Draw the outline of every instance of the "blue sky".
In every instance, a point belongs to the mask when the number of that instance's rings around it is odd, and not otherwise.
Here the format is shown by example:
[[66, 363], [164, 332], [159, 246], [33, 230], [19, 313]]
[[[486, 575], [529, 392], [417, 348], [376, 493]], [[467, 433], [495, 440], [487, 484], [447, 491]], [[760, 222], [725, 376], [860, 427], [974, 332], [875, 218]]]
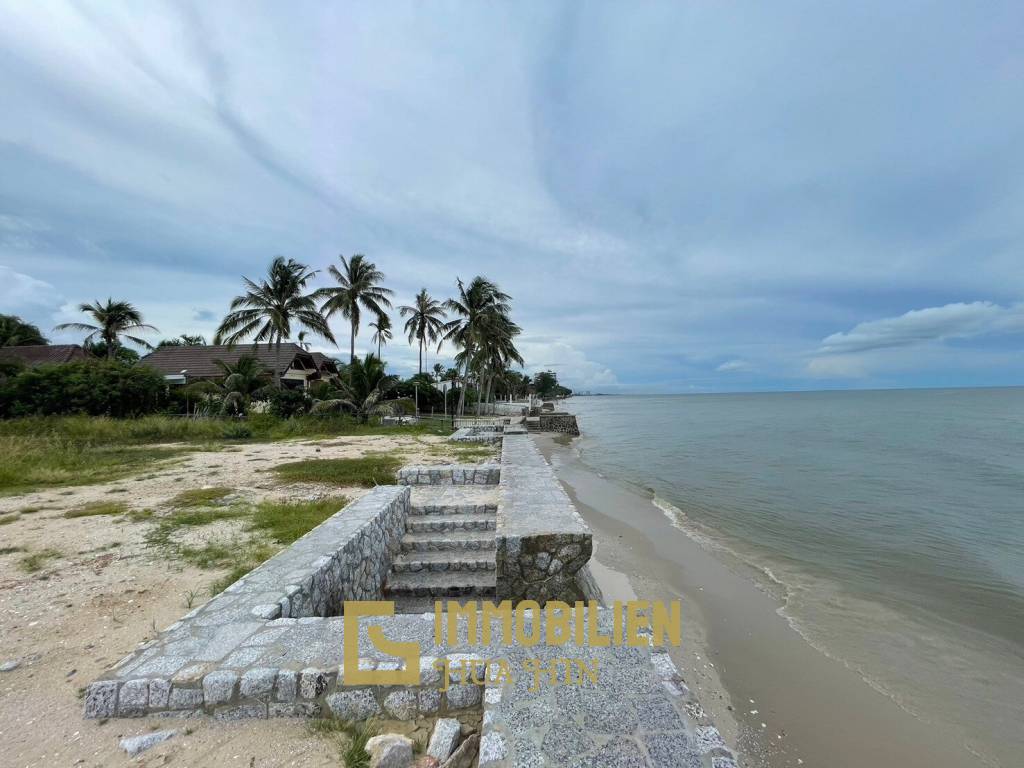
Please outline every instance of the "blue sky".
[[[438, 298], [452, 294], [455, 278], [485, 274], [512, 294], [530, 371], [552, 366], [572, 387], [605, 391], [669, 392], [856, 387], [1023, 384], [1024, 375], [1024, 7], [1018, 2], [594, 3], [213, 3], [11, 2], [0, 2], [0, 307], [48, 328], [76, 318], [75, 304], [109, 296], [131, 299], [165, 335], [212, 332], [245, 275], [258, 276], [277, 253], [323, 268], [342, 254], [366, 253], [385, 273], [403, 304], [423, 285]], [[415, 369], [416, 350], [396, 339], [384, 356], [402, 373]], [[342, 350], [347, 339], [341, 320], [335, 326]]]

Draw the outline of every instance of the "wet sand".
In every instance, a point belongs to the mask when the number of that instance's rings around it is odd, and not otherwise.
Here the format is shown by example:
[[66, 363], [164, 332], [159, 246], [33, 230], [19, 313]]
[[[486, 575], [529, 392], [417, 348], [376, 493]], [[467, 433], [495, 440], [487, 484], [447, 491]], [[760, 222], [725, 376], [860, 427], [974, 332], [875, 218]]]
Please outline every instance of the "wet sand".
[[595, 535], [596, 558], [602, 566], [627, 575], [633, 590], [643, 599], [682, 599], [685, 642], [676, 663], [726, 737], [742, 754], [743, 765], [770, 768], [785, 766], [827, 766], [831, 768], [904, 768], [911, 766], [954, 768], [979, 765], [979, 760], [943, 729], [917, 719], [863, 681], [855, 672], [815, 650], [779, 616], [780, 602], [738, 571], [711, 554], [674, 525], [649, 499], [601, 477], [579, 461], [573, 450], [543, 435], [535, 438]]

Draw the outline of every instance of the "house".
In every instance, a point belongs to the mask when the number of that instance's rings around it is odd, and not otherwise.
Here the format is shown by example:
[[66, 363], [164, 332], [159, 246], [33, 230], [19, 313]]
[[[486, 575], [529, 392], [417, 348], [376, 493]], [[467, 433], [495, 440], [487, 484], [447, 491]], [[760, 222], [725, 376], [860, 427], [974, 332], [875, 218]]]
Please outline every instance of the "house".
[[340, 375], [337, 361], [320, 352], [310, 353], [316, 364], [322, 380], [329, 381], [336, 380]]
[[89, 359], [90, 357], [80, 345], [72, 344], [70, 345], [39, 345], [0, 347], [0, 363], [19, 363], [31, 368], [46, 364], [60, 364]]
[[329, 371], [329, 366], [319, 365], [313, 355], [298, 345], [291, 343], [281, 343], [279, 351], [274, 344], [240, 343], [232, 346], [222, 345], [169, 346], [160, 347], [140, 360], [139, 364], [148, 366], [158, 371], [170, 383], [185, 384], [203, 380], [221, 380], [225, 373], [216, 361], [231, 365], [243, 356], [255, 357], [272, 377], [276, 368], [280, 376], [283, 385], [292, 388], [306, 389], [312, 383], [323, 378], [321, 371]]

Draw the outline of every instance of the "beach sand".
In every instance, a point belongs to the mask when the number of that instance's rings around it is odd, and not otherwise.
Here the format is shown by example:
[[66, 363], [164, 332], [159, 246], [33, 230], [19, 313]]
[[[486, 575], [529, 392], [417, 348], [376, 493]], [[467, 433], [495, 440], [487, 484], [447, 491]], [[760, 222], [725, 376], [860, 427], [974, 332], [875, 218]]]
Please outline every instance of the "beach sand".
[[683, 646], [673, 655], [680, 670], [728, 741], [740, 751], [743, 765], [770, 768], [786, 766], [826, 766], [830, 768], [904, 768], [908, 767], [955, 768], [980, 765], [957, 739], [936, 726], [920, 721], [872, 688], [853, 671], [813, 649], [780, 615], [781, 603], [733, 565], [712, 554], [677, 527], [646, 497], [599, 475], [581, 462], [573, 449], [546, 435], [534, 437], [594, 533], [598, 578], [621, 595], [633, 591], [644, 600], [682, 600], [684, 627]]

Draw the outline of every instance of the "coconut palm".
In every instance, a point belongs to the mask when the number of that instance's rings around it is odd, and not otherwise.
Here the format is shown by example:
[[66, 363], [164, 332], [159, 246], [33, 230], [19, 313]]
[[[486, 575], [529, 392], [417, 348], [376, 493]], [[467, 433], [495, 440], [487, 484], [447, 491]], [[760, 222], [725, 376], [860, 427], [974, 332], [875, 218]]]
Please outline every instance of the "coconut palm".
[[381, 358], [381, 350], [382, 344], [386, 343], [393, 338], [391, 322], [390, 318], [386, 315], [381, 315], [374, 322], [368, 323], [369, 327], [376, 329], [371, 337], [371, 342], [376, 342], [378, 349], [378, 353], [377, 357]]
[[56, 326], [54, 330], [76, 330], [88, 332], [85, 338], [86, 343], [99, 339], [104, 343], [107, 360], [114, 358], [118, 348], [122, 345], [121, 337], [148, 349], [153, 349], [147, 341], [131, 334], [141, 331], [159, 331], [154, 326], [144, 323], [141, 312], [127, 301], [117, 301], [109, 297], [105, 305], [97, 301], [92, 304], [85, 303], [79, 304], [79, 311], [91, 315], [96, 324], [78, 323], [66, 323]]
[[439, 362], [433, 365], [432, 370], [432, 374], [435, 382], [441, 382], [443, 379], [446, 370], [444, 365]]
[[333, 343], [336, 342], [326, 320], [316, 307], [316, 292], [305, 293], [306, 286], [316, 273], [301, 263], [278, 256], [271, 263], [267, 277], [258, 283], [243, 277], [247, 291], [232, 300], [229, 312], [218, 328], [214, 340], [215, 344], [225, 343], [231, 346], [251, 337], [254, 343], [266, 342], [275, 344], [274, 384], [280, 389], [280, 348], [282, 340], [290, 337], [293, 325], [301, 326]]
[[328, 400], [316, 401], [310, 412], [315, 415], [324, 415], [332, 413], [349, 412], [357, 416], [362, 423], [366, 423], [372, 415], [390, 415], [395, 411], [390, 403], [381, 402], [381, 399], [397, 385], [399, 377], [386, 374], [386, 366], [380, 359], [368, 353], [363, 360], [355, 359], [347, 366], [345, 378], [337, 385], [342, 397]]
[[478, 363], [477, 354], [488, 333], [494, 333], [500, 326], [501, 318], [510, 323], [508, 319], [511, 297], [504, 293], [492, 282], [481, 276], [477, 276], [466, 286], [460, 278], [457, 282], [459, 297], [446, 300], [444, 306], [456, 318], [444, 324], [443, 341], [450, 341], [462, 350], [456, 357], [456, 364], [463, 369], [463, 380], [459, 395], [458, 412], [464, 413], [465, 393], [471, 369]]
[[157, 347], [172, 347], [195, 346], [206, 346], [206, 338], [201, 335], [193, 335], [183, 334], [175, 338], [162, 340], [158, 343]]
[[378, 319], [385, 315], [384, 307], [392, 307], [389, 296], [393, 295], [393, 291], [378, 284], [386, 277], [379, 269], [362, 254], [355, 254], [350, 261], [340, 255], [342, 270], [333, 265], [328, 267], [328, 273], [334, 278], [338, 285], [320, 289], [317, 293], [317, 297], [326, 299], [320, 309], [328, 319], [335, 313], [339, 313], [350, 322], [350, 359], [355, 360], [355, 340], [359, 329], [362, 309], [369, 311]]
[[247, 412], [253, 396], [269, 387], [270, 374], [255, 356], [241, 355], [235, 363], [227, 363], [218, 359], [213, 362], [225, 373], [221, 383], [207, 380], [197, 382], [189, 386], [189, 392], [217, 395], [221, 398], [221, 412], [226, 415], [239, 415]]
[[21, 346], [35, 346], [48, 344], [48, 340], [43, 335], [39, 328], [33, 324], [29, 323], [14, 315], [0, 315], [0, 347]]
[[400, 313], [402, 317], [408, 316], [404, 329], [407, 334], [409, 343], [417, 342], [419, 349], [419, 364], [418, 373], [423, 374], [423, 359], [424, 349], [428, 341], [432, 344], [440, 339], [444, 332], [444, 322], [446, 315], [442, 304], [430, 297], [426, 289], [422, 288], [415, 298], [415, 302], [412, 306], [406, 305], [400, 306]]

